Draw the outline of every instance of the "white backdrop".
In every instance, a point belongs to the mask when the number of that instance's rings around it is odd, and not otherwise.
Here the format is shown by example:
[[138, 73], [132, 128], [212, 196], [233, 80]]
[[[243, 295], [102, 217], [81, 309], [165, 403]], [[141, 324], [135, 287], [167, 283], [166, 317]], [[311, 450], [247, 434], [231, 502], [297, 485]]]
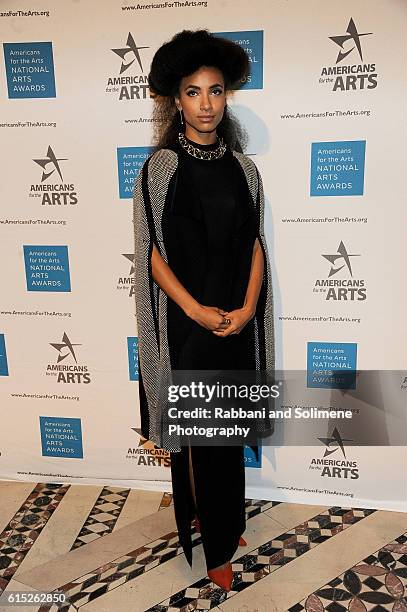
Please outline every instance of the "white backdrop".
[[[132, 295], [132, 183], [150, 147], [152, 103], [146, 85], [150, 62], [157, 47], [181, 29], [204, 27], [238, 41], [251, 55], [252, 77], [229, 103], [251, 135], [248, 148], [262, 175], [266, 194], [266, 231], [273, 271], [277, 367], [304, 372], [304, 386], [286, 405], [346, 405], [344, 395], [329, 388], [311, 388], [305, 380], [317, 367], [310, 355], [340, 356], [348, 370], [403, 370], [406, 366], [405, 286], [404, 269], [406, 259], [405, 128], [407, 5], [401, 0], [344, 1], [328, 8], [322, 0], [275, 0], [187, 2], [69, 1], [57, 3], [9, 0], [7, 10], [0, 6], [0, 27], [4, 52], [0, 72], [1, 201], [0, 220], [0, 385], [2, 416], [0, 439], [0, 478], [45, 482], [89, 483], [170, 490], [169, 456], [138, 435], [137, 333]], [[308, 446], [283, 445], [296, 422], [280, 422], [270, 446], [263, 446], [259, 465], [247, 451], [247, 495], [267, 499], [380, 508], [407, 511], [407, 492], [398, 479], [407, 458], [406, 447], [340, 445], [345, 433], [326, 422], [325, 441]], [[400, 375], [393, 383], [402, 402], [406, 388]], [[320, 465], [328, 448], [337, 469]]]

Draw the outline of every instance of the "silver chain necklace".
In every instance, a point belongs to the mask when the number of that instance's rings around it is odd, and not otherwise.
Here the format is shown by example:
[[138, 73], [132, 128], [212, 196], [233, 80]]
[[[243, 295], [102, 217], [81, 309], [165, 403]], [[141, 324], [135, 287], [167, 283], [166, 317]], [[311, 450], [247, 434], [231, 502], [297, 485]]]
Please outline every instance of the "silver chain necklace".
[[181, 146], [191, 155], [199, 159], [208, 160], [217, 159], [223, 156], [227, 148], [227, 146], [221, 137], [219, 140], [219, 145], [216, 149], [210, 150], [203, 150], [189, 143], [182, 132], [178, 132], [178, 139]]

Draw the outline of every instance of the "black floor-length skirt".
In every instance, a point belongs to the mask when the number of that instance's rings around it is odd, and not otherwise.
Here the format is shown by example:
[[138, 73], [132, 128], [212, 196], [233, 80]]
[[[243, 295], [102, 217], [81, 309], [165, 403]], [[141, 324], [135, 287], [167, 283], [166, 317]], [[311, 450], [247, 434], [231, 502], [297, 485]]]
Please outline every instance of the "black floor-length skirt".
[[231, 559], [238, 547], [239, 538], [245, 530], [245, 482], [243, 446], [191, 446], [191, 452], [197, 505], [198, 509], [196, 513], [189, 482], [189, 448], [183, 445], [181, 453], [171, 453], [171, 464], [175, 515], [181, 544], [188, 562], [192, 566], [191, 522], [197, 513], [200, 520], [202, 542], [208, 570], [218, 567]]
[[[245, 530], [245, 481], [244, 448], [243, 444], [223, 446], [216, 445], [198, 446], [191, 444], [191, 455], [197, 506], [196, 510], [192, 495], [189, 471], [189, 446], [182, 446], [182, 452], [171, 453], [171, 464], [174, 506], [175, 515], [180, 541], [189, 564], [192, 565], [191, 523], [196, 513], [200, 521], [202, 542], [208, 570], [218, 567], [231, 559], [238, 547], [239, 538]], [[219, 337], [195, 323], [181, 350], [177, 361], [179, 370], [203, 370], [207, 369], [226, 370], [250, 369], [254, 365], [250, 362], [248, 346], [252, 326], [250, 322], [240, 333], [226, 337]]]

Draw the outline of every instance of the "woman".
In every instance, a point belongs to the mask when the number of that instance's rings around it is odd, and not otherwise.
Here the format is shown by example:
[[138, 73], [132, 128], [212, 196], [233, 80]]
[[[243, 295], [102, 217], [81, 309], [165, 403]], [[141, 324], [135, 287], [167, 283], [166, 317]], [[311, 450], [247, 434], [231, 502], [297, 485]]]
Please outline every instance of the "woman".
[[[148, 84], [155, 97], [154, 117], [156, 150], [146, 161], [136, 181], [134, 193], [136, 312], [139, 337], [139, 376], [141, 428], [144, 436], [170, 451], [174, 507], [180, 541], [188, 561], [192, 566], [191, 521], [195, 516], [195, 528], [200, 529], [209, 578], [229, 592], [233, 578], [230, 560], [240, 545], [246, 544], [242, 537], [245, 527], [245, 480], [243, 445], [225, 446], [180, 445], [180, 440], [168, 434], [165, 415], [168, 409], [168, 388], [173, 370], [262, 370], [272, 377], [274, 369], [274, 349], [271, 271], [264, 234], [264, 197], [261, 178], [253, 161], [241, 152], [242, 130], [227, 108], [227, 95], [247, 77], [249, 67], [248, 56], [239, 45], [211, 34], [206, 30], [191, 31], [183, 30], [157, 50], [151, 65]], [[275, 423], [266, 419], [256, 421], [255, 432], [260, 435], [271, 435]]]

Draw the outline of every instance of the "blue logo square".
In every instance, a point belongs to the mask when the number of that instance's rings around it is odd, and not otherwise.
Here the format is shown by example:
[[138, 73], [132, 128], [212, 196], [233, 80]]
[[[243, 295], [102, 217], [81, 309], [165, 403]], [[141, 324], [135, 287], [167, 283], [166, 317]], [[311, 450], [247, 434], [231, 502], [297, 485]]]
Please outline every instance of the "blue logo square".
[[0, 334], [0, 376], [9, 376], [7, 357], [5, 342], [5, 338], [4, 334]]
[[133, 196], [134, 183], [144, 163], [148, 157], [153, 151], [153, 147], [149, 146], [142, 147], [123, 147], [117, 148], [118, 173], [119, 183], [119, 195], [120, 199], [128, 198], [132, 198]]
[[82, 434], [81, 427], [81, 418], [46, 417], [40, 416], [40, 426], [42, 450], [42, 456], [70, 458], [83, 458]]
[[129, 381], [135, 381], [139, 380], [138, 361], [138, 337], [127, 337], [128, 356], [129, 370]]
[[319, 142], [311, 144], [311, 163], [310, 196], [345, 196], [364, 195], [364, 178], [366, 141], [358, 141]]
[[351, 343], [307, 342], [307, 388], [342, 389], [356, 389], [356, 381], [357, 343]]
[[28, 43], [21, 42], [17, 43], [4, 43], [3, 46], [9, 99], [22, 98], [55, 98], [56, 94], [53, 55], [52, 42], [30, 42]]
[[250, 66], [250, 73], [245, 83], [243, 83], [240, 89], [263, 89], [263, 30], [256, 30], [254, 31], [222, 32], [213, 33], [217, 36], [225, 38], [239, 44], [246, 52], [249, 58]]
[[27, 287], [27, 291], [71, 292], [68, 250], [68, 246], [40, 246], [24, 245], [24, 255]]
[[258, 444], [258, 459], [253, 450], [250, 446], [244, 445], [244, 462], [246, 468], [261, 468], [262, 464], [262, 447]]

